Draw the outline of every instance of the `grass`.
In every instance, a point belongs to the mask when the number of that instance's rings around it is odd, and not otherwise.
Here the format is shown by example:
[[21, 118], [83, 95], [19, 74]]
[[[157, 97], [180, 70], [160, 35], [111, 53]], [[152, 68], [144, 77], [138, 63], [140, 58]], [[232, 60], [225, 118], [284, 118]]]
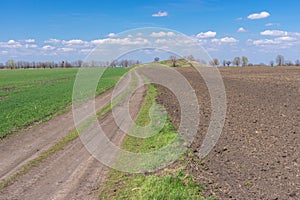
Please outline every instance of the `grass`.
[[[155, 199], [159, 200], [161, 199], [166, 200], [170, 199], [194, 200], [192, 199], [199, 200], [205, 199], [201, 194], [204, 188], [195, 182], [192, 177], [184, 173], [181, 167], [177, 167], [177, 169], [173, 169], [172, 173], [150, 174], [132, 174], [118, 171], [112, 169], [109, 174], [104, 187], [100, 194], [100, 199], [110, 199], [114, 200], [121, 199], [130, 199], [134, 200], [143, 199]], [[125, 137], [122, 145], [122, 149], [138, 153], [150, 152], [159, 149], [168, 144], [179, 136], [171, 122], [167, 119], [164, 127], [158, 134], [152, 137], [144, 139], [130, 136]], [[156, 104], [155, 99], [157, 95], [157, 92], [153, 85], [147, 85], [147, 93], [143, 103], [143, 105], [136, 119], [136, 123], [140, 125], [147, 125], [150, 121], [148, 114], [152, 104]]]
[[[0, 122], [0, 139], [6, 136], [10, 133], [21, 128], [30, 126], [31, 124], [43, 122], [51, 118], [56, 115], [67, 111], [72, 99], [72, 94], [73, 86], [78, 69], [32, 69], [30, 70], [0, 70]], [[128, 71], [123, 68], [108, 68], [100, 80], [97, 89], [97, 94], [102, 93], [115, 85], [120, 77]]]

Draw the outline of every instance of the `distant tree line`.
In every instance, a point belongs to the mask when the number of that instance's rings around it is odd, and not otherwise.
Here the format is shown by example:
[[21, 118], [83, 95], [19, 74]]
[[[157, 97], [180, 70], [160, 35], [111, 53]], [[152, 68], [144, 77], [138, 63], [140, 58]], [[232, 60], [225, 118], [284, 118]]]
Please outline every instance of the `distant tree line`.
[[[18, 69], [41, 68], [69, 68], [92, 67], [129, 67], [135, 65], [141, 64], [140, 60], [132, 60], [124, 59], [122, 60], [116, 60], [111, 62], [109, 61], [93, 61], [85, 62], [81, 60], [70, 62], [66, 61], [56, 62], [37, 62], [19, 61], [9, 60], [4, 64], [0, 62], [0, 69]], [[235, 66], [237, 67], [242, 66], [242, 67], [249, 66], [253, 66], [255, 65], [249, 62], [248, 57], [244, 56], [240, 57], [236, 57], [232, 60], [224, 60], [221, 62], [216, 58], [212, 59], [209, 64], [213, 66], [222, 66], [226, 67]], [[294, 63], [288, 60], [286, 61], [283, 55], [278, 55], [274, 61], [270, 61], [269, 66], [300, 66], [300, 60], [296, 60]], [[191, 55], [184, 58], [190, 61], [195, 61], [199, 62], [203, 64], [208, 64], [202, 60], [195, 59], [193, 55]], [[170, 56], [169, 59], [173, 67], [176, 67], [178, 59], [176, 56]], [[155, 57], [153, 62], [159, 62], [161, 58]], [[264, 63], [260, 63], [255, 66], [268, 66]]]
[[91, 67], [129, 67], [133, 65], [140, 64], [140, 61], [136, 60], [130, 60], [125, 59], [121, 60], [117, 60], [112, 62], [106, 61], [94, 61], [84, 62], [81, 60], [79, 60], [71, 62], [65, 61], [57, 62], [51, 61], [53, 62], [36, 62], [20, 61], [8, 60], [5, 64], [1, 63], [0, 64], [0, 69], [22, 69], [47, 68], [70, 68]]
[[[232, 60], [223, 60], [223, 62], [221, 64], [217, 58], [212, 59], [210, 62], [211, 65], [215, 66], [219, 66], [221, 65], [225, 67], [236, 66], [236, 67], [241, 66], [243, 67], [248, 66], [253, 66], [255, 65], [251, 63], [250, 64], [248, 58], [245, 56], [241, 56], [243, 57], [236, 57]], [[285, 56], [279, 55], [276, 57], [276, 61], [270, 61], [269, 67], [270, 66], [300, 66], [300, 60], [296, 60], [294, 64], [293, 62], [288, 60], [286, 61], [284, 57]], [[260, 63], [258, 64], [254, 64], [257, 66], [268, 66], [268, 65], [264, 63]]]

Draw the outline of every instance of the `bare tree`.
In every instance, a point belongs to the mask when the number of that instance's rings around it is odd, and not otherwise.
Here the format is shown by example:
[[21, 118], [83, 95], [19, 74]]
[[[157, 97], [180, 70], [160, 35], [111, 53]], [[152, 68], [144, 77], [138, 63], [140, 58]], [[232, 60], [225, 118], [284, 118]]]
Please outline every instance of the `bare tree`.
[[11, 69], [15, 69], [16, 68], [16, 64], [14, 60], [8, 60], [6, 63], [6, 67]]
[[232, 63], [233, 63], [233, 65], [239, 66], [241, 62], [241, 61], [240, 57], [235, 57]]
[[244, 67], [248, 65], [248, 61], [249, 62], [247, 57], [246, 56], [242, 56], [242, 66]]
[[296, 66], [300, 66], [300, 60], [296, 60], [295, 63]]
[[176, 56], [170, 56], [170, 59], [172, 63], [172, 67], [176, 67], [176, 64], [177, 60]]
[[273, 67], [274, 65], [274, 61], [270, 61], [270, 66]]
[[226, 64], [226, 60], [223, 60], [223, 65], [225, 68]]
[[276, 59], [276, 62], [278, 66], [283, 66], [284, 64], [284, 56], [280, 55], [278, 55]]
[[195, 61], [195, 59], [193, 55], [190, 55], [186, 58], [190, 61]]
[[210, 63], [210, 64], [214, 66], [218, 66], [219, 64], [219, 60], [216, 58], [215, 58], [211, 60]]
[[229, 67], [230, 66], [232, 62], [230, 61], [226, 61], [226, 65]]
[[122, 60], [121, 62], [121, 66], [126, 68], [127, 66], [128, 68], [129, 62], [129, 61], [125, 59], [126, 60]]
[[289, 66], [293, 66], [294, 65], [292, 61], [286, 61], [286, 65]]

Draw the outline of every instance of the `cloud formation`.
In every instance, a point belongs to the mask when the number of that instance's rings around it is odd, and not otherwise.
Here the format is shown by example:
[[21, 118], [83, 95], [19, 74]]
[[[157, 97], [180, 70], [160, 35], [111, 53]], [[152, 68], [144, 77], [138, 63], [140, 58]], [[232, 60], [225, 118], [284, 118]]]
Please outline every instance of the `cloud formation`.
[[225, 38], [216, 39], [212, 39], [212, 42], [219, 43], [235, 43], [240, 42], [238, 40], [232, 37], [223, 37]]
[[201, 39], [208, 38], [212, 38], [216, 36], [217, 34], [218, 33], [211, 31], [207, 31], [209, 32], [200, 32], [199, 35], [198, 33], [196, 37]]
[[168, 16], [168, 12], [164, 11], [160, 11], [157, 13], [152, 14], [152, 17], [164, 17]]
[[281, 26], [280, 25], [279, 23], [268, 23], [264, 25], [267, 27], [277, 26]]
[[260, 34], [264, 36], [287, 36], [288, 34], [288, 32], [287, 31], [275, 30], [266, 30], [260, 33]]
[[246, 18], [253, 20], [267, 18], [270, 16], [270, 13], [269, 13], [265, 11], [262, 11], [264, 12], [251, 14]]
[[170, 37], [175, 36], [175, 33], [173, 32], [164, 32], [160, 31], [162, 32], [153, 32], [149, 35], [152, 37]]
[[34, 43], [35, 41], [35, 39], [28, 39], [24, 41], [27, 43]]
[[247, 30], [245, 28], [241, 27], [237, 30], [237, 32], [242, 33], [243, 32], [247, 32]]
[[117, 35], [114, 33], [110, 33], [106, 36], [111, 37], [113, 37]]

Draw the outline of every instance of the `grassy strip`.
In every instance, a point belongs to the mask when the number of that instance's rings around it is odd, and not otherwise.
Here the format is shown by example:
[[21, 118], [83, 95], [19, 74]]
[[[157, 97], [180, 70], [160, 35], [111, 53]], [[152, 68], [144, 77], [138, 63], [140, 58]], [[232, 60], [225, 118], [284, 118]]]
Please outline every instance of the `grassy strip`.
[[52, 155], [56, 152], [61, 150], [71, 142], [79, 137], [79, 133], [89, 126], [94, 120], [106, 114], [117, 105], [121, 102], [124, 97], [128, 95], [133, 90], [136, 83], [136, 78], [135, 75], [132, 79], [131, 85], [129, 89], [127, 90], [122, 94], [115, 98], [113, 102], [108, 104], [101, 109], [101, 110], [96, 113], [97, 116], [93, 116], [88, 119], [76, 129], [71, 132], [55, 144], [36, 158], [30, 161], [26, 164], [14, 174], [0, 183], [0, 191], [11, 183], [18, 177], [21, 175], [25, 174], [31, 169], [39, 164]]
[[[172, 170], [172, 174], [165, 169], [165, 173], [148, 175], [144, 174], [131, 174], [118, 171], [112, 169], [107, 179], [104, 187], [100, 195], [100, 199], [110, 199], [114, 200], [121, 199], [130, 199], [134, 200], [143, 199], [199, 199], [205, 199], [201, 194], [204, 188], [195, 182], [192, 177], [186, 174], [182, 170], [182, 166], [178, 166], [177, 169]], [[125, 137], [122, 145], [122, 149], [138, 153], [151, 152], [164, 146], [171, 142], [174, 138], [179, 137], [173, 125], [172, 125], [168, 119], [164, 127], [159, 133], [152, 137], [144, 139], [128, 136]], [[148, 85], [148, 90], [141, 109], [136, 120], [137, 124], [141, 125], [145, 125], [149, 123], [149, 110], [152, 105], [156, 103], [155, 99], [157, 95], [157, 92], [153, 85]]]

